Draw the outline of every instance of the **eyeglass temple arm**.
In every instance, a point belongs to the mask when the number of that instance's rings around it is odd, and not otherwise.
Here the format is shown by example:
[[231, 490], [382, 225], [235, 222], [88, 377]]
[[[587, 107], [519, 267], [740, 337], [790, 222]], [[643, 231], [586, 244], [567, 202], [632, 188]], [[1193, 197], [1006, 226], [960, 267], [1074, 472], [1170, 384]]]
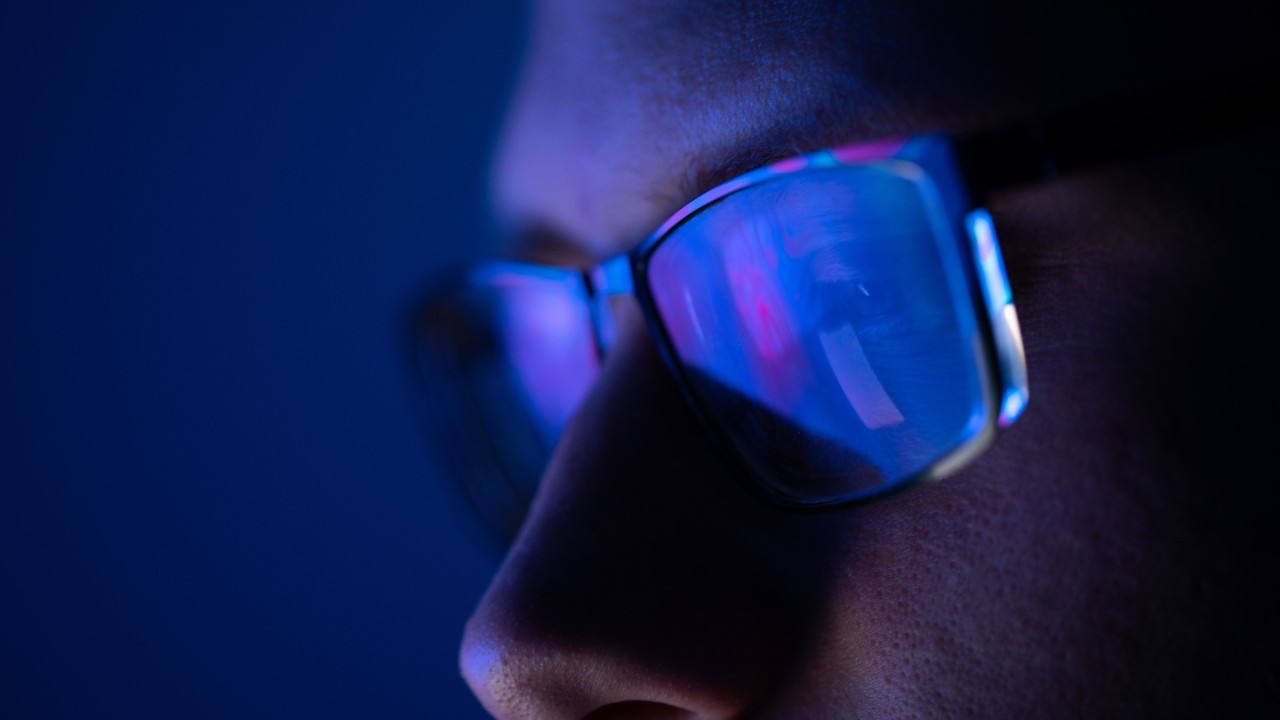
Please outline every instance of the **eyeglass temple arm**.
[[1144, 94], [1132, 94], [1120, 100], [1092, 105], [1027, 122], [963, 136], [956, 140], [957, 152], [975, 203], [982, 204], [989, 195], [1000, 190], [1051, 179], [1088, 167], [1133, 159], [1186, 145], [1198, 139], [1275, 126], [1276, 117], [1268, 102], [1280, 86], [1275, 77], [1258, 78], [1236, 75], [1229, 78], [1213, 78], [1194, 86], [1178, 86]]

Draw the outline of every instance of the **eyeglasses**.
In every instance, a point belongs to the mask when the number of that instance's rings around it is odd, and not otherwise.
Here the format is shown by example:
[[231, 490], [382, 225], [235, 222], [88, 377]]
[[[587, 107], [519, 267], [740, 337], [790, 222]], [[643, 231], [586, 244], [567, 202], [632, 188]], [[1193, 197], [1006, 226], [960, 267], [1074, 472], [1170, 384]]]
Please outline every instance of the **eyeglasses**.
[[710, 436], [759, 492], [781, 505], [815, 507], [860, 501], [948, 475], [974, 457], [1019, 417], [1029, 398], [1026, 367], [1016, 314], [991, 216], [978, 205], [989, 193], [1095, 164], [1149, 152], [1256, 118], [1253, 89], [1220, 84], [1189, 99], [1185, 92], [1143, 98], [961, 138], [932, 134], [828, 149], [768, 165], [710, 190], [681, 209], [632, 251], [587, 269], [496, 261], [470, 266], [434, 290], [415, 317], [414, 344], [437, 452], [488, 522], [509, 537], [518, 529], [553, 447], [593, 382], [614, 338], [610, 300], [621, 295], [634, 295], [665, 362]]

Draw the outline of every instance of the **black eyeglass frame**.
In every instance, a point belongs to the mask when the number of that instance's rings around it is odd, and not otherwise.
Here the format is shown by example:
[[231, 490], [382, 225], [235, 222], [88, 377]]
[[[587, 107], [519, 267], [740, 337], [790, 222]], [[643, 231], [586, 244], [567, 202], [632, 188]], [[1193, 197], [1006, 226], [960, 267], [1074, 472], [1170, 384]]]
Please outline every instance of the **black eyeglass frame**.
[[[1075, 109], [990, 130], [955, 136], [926, 134], [953, 155], [968, 207], [963, 216], [976, 211], [995, 193], [1051, 180], [1084, 169], [1131, 160], [1231, 132], [1274, 127], [1274, 118], [1266, 108], [1266, 86], [1246, 76], [1226, 79], [1217, 78], [1193, 88], [1184, 86]], [[635, 248], [583, 272], [601, 356], [614, 340], [608, 298], [623, 294], [634, 294], [667, 367], [679, 384], [691, 407], [728, 458], [740, 459], [716, 424], [708, 419], [693, 391], [669, 334], [662, 322], [646, 277], [649, 261], [662, 242], [685, 222], [724, 197], [782, 173], [797, 171], [789, 165], [823, 154], [907, 142], [911, 138], [864, 143], [806, 155], [752, 171], [719, 186], [685, 206]], [[757, 490], [777, 504], [799, 508], [817, 508], [849, 504], [886, 495], [946, 475], [983, 450], [995, 437], [994, 423], [978, 437], [966, 443], [965, 451], [935, 464], [932, 470], [872, 492], [814, 502], [782, 494], [744, 467]], [[986, 372], [993, 388], [1007, 387], [1011, 368], [1000, 366], [1001, 349], [989, 323], [978, 323], [987, 362]], [[976, 308], [985, 304], [973, 262], [969, 282]], [[429, 380], [418, 373], [419, 381], [429, 386]]]

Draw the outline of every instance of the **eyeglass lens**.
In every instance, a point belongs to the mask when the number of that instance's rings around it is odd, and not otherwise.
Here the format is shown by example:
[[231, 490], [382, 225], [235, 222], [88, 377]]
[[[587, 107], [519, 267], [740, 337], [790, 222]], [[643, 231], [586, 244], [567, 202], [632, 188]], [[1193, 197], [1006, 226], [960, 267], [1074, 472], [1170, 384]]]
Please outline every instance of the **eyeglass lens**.
[[785, 495], [817, 502], [881, 489], [918, 473], [981, 430], [987, 418], [979, 336], [956, 244], [938, 241], [948, 231], [931, 209], [927, 183], [889, 166], [864, 166], [786, 175], [732, 194], [683, 223], [654, 250], [647, 267], [651, 293], [691, 391], [703, 413], [758, 476]]
[[584, 278], [580, 272], [566, 269], [496, 264], [478, 268], [460, 290], [432, 304], [419, 323], [419, 363], [431, 387], [431, 421], [439, 450], [458, 477], [466, 478], [465, 489], [487, 520], [509, 536], [518, 529], [539, 478], [564, 427], [598, 373], [599, 359]]

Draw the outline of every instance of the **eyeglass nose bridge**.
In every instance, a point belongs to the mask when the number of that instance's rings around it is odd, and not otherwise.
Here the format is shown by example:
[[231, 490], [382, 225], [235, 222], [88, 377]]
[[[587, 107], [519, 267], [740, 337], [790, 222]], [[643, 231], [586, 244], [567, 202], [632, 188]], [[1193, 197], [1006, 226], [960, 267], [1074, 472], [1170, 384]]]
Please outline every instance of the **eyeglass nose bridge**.
[[590, 309], [596, 335], [598, 352], [603, 356], [615, 343], [617, 336], [616, 322], [611, 301], [615, 298], [634, 295], [632, 256], [624, 254], [615, 257], [591, 268], [585, 272], [590, 301]]

